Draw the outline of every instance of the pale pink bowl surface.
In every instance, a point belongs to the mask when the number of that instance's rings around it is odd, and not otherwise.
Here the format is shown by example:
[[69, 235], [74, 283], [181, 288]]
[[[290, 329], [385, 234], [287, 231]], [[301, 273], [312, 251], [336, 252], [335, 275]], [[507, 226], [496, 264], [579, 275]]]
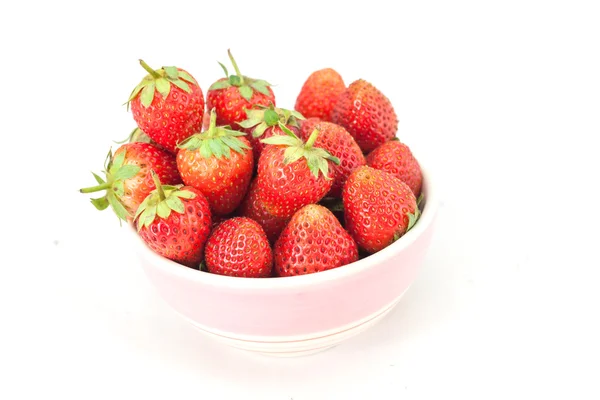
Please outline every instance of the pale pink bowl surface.
[[178, 313], [200, 330], [212, 337], [235, 347], [275, 355], [298, 355], [312, 353], [332, 346], [368, 328], [389, 312], [415, 279], [430, 242], [433, 230], [435, 216], [439, 202], [427, 171], [423, 170], [425, 203], [421, 217], [413, 229], [393, 244], [379, 252], [349, 265], [323, 272], [301, 276], [257, 279], [220, 276], [188, 268], [156, 255], [138, 237], [137, 251], [144, 271], [163, 299]]

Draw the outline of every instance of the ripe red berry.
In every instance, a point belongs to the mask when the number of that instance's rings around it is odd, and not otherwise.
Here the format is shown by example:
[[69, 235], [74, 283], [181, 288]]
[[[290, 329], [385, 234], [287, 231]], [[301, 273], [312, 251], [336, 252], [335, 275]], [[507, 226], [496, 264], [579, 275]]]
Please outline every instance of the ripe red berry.
[[198, 268], [203, 256], [205, 244], [211, 229], [211, 215], [208, 203], [202, 192], [192, 187], [185, 186], [181, 187], [162, 185], [157, 181], [155, 190], [148, 196], [140, 206], [134, 219], [140, 236], [153, 251], [162, 256], [189, 267]]
[[254, 220], [243, 217], [234, 217], [219, 224], [210, 235], [206, 245], [206, 267], [209, 273], [239, 277], [270, 277], [272, 269], [272, 252], [267, 238], [261, 226]]
[[367, 165], [380, 170], [388, 172], [406, 183], [411, 189], [417, 198], [420, 195], [422, 183], [422, 172], [418, 162], [407, 145], [398, 141], [392, 140], [381, 145], [371, 152], [367, 158]]
[[354, 138], [364, 153], [368, 153], [378, 146], [394, 137], [398, 128], [398, 120], [392, 104], [386, 96], [375, 87], [366, 81], [361, 79], [354, 82], [341, 94], [332, 114], [332, 122], [343, 126]]
[[200, 130], [205, 106], [202, 90], [194, 78], [185, 70], [175, 67], [165, 67], [153, 71], [144, 61], [140, 60], [141, 64], [149, 74], [133, 89], [128, 102], [138, 127], [157, 143], [172, 152], [176, 152], [177, 144]]
[[276, 273], [280, 276], [303, 275], [333, 269], [353, 262], [358, 259], [358, 251], [356, 243], [352, 238], [343, 228], [335, 216], [325, 207], [311, 203], [297, 211], [288, 224], [277, 241], [274, 248]]
[[345, 84], [340, 74], [332, 68], [326, 68], [314, 72], [307, 78], [296, 100], [295, 109], [307, 118], [315, 117], [327, 121], [331, 121], [333, 109], [337, 102], [339, 97], [346, 88]]
[[416, 198], [410, 188], [402, 181], [386, 172], [364, 166], [355, 170], [346, 181], [343, 192], [343, 199], [345, 222], [345, 227], [355, 240], [360, 248], [370, 253], [374, 253], [386, 247], [401, 237], [414, 225], [419, 215]]
[[223, 126], [228, 125], [235, 130], [239, 127], [236, 124], [246, 119], [245, 109], [251, 109], [255, 105], [269, 106], [271, 104], [275, 105], [275, 97], [269, 83], [261, 79], [255, 79], [242, 75], [229, 49], [228, 54], [236, 73], [235, 75], [230, 75], [224, 65], [220, 64], [225, 73], [226, 77], [218, 80], [211, 85], [207, 93], [207, 108], [210, 110], [215, 109], [217, 114], [217, 125]]

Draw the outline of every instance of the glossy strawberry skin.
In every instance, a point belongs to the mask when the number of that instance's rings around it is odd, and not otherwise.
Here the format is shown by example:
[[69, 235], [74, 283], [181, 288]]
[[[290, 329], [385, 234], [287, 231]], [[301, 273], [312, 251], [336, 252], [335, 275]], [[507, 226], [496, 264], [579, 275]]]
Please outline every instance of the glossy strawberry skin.
[[418, 197], [421, 191], [422, 181], [422, 172], [419, 164], [417, 160], [413, 155], [409, 147], [405, 144], [395, 140], [384, 143], [371, 152], [367, 158], [367, 164], [373, 168], [390, 173], [404, 182], [410, 187], [416, 197]]
[[303, 275], [328, 270], [352, 263], [358, 259], [358, 249], [354, 240], [342, 227], [338, 220], [329, 210], [322, 206], [314, 204], [310, 204], [297, 211], [291, 219], [274, 246], [275, 268], [277, 275], [284, 276]]
[[141, 95], [136, 96], [130, 103], [133, 117], [139, 128], [143, 131], [153, 140], [173, 153], [177, 152], [177, 144], [201, 129], [205, 103], [203, 93], [199, 85], [189, 83], [190, 94], [172, 84], [170, 91], [166, 99], [156, 90], [152, 103], [146, 108], [141, 103]]
[[192, 268], [197, 268], [203, 257], [205, 244], [210, 233], [212, 220], [208, 202], [200, 190], [185, 185], [181, 190], [187, 190], [197, 195], [192, 199], [182, 199], [184, 206], [184, 215], [173, 211], [166, 220], [157, 216], [148, 227], [142, 226], [139, 230], [139, 235], [150, 248], [158, 254], [169, 259]]
[[301, 113], [306, 118], [316, 117], [326, 121], [331, 121], [333, 109], [339, 98], [346, 88], [344, 81], [338, 72], [330, 68], [326, 68], [314, 72], [307, 78], [296, 100], [295, 109]]
[[[289, 164], [284, 164], [284, 153], [287, 147], [274, 145], [269, 145], [262, 152], [258, 165], [258, 183], [261, 200], [270, 214], [277, 217], [289, 218], [299, 209], [305, 205], [318, 202], [330, 190], [333, 183], [331, 176], [327, 180], [320, 172], [316, 178], [310, 171], [305, 157]], [[333, 163], [329, 162], [330, 174]]]
[[135, 142], [122, 145], [115, 152], [113, 159], [121, 153], [125, 151], [125, 159], [123, 165], [135, 165], [141, 168], [134, 177], [127, 179], [123, 182], [123, 186], [124, 192], [120, 199], [123, 205], [130, 215], [135, 215], [138, 207], [150, 192], [156, 188], [151, 175], [150, 171], [154, 170], [163, 184], [177, 185], [183, 182], [178, 171], [174, 155], [149, 143]]
[[411, 189], [401, 180], [386, 172], [363, 166], [354, 171], [347, 180], [342, 194], [344, 207], [345, 227], [355, 240], [359, 247], [369, 253], [374, 253], [386, 247], [405, 233], [409, 225], [409, 214], [414, 214], [417, 209], [416, 199]]
[[[254, 167], [253, 152], [249, 149], [243, 150], [242, 154], [231, 149], [230, 158], [213, 156], [206, 158], [201, 155], [200, 150], [190, 150], [183, 148], [177, 153], [177, 167], [185, 184], [196, 188], [202, 191], [208, 200], [213, 213], [217, 215], [225, 215], [234, 211], [244, 198], [251, 180]], [[250, 143], [245, 137], [239, 137], [241, 141], [250, 148]]]
[[351, 135], [342, 127], [336, 124], [324, 121], [315, 118], [311, 118], [303, 122], [300, 136], [306, 141], [315, 128], [319, 128], [319, 135], [314, 145], [323, 148], [340, 159], [340, 165], [332, 165], [332, 172], [334, 179], [332, 187], [327, 195], [329, 197], [333, 197], [340, 198], [345, 181], [352, 171], [361, 166], [366, 164], [365, 158], [360, 148]]
[[332, 122], [342, 126], [352, 135], [364, 153], [368, 153], [383, 143], [394, 138], [398, 128], [398, 118], [390, 101], [385, 95], [367, 81], [361, 79], [351, 83], [347, 89], [341, 94], [332, 114]]
[[273, 258], [271, 249], [267, 238], [261, 226], [254, 220], [242, 217], [234, 217], [223, 222], [217, 226], [208, 239], [205, 251], [206, 255], [205, 259], [208, 272], [223, 275], [254, 278], [267, 277], [271, 275]]
[[274, 244], [281, 232], [285, 227], [289, 219], [289, 218], [278, 217], [271, 215], [264, 204], [261, 200], [261, 196], [259, 192], [258, 180], [254, 179], [251, 183], [247, 194], [244, 200], [238, 210], [238, 214], [241, 216], [247, 217], [254, 220], [260, 224], [268, 238], [270, 243]]
[[[236, 124], [246, 119], [245, 109], [250, 109], [255, 105], [269, 106], [271, 103], [275, 106], [275, 97], [271, 87], [266, 88], [270, 94], [269, 96], [254, 90], [252, 96], [248, 102], [240, 93], [238, 87], [231, 86], [223, 89], [212, 89], [207, 91], [207, 106], [208, 110], [215, 108], [217, 115], [217, 125], [221, 126], [228, 125], [235, 130], [240, 127]], [[222, 78], [217, 81], [227, 81], [227, 78]]]

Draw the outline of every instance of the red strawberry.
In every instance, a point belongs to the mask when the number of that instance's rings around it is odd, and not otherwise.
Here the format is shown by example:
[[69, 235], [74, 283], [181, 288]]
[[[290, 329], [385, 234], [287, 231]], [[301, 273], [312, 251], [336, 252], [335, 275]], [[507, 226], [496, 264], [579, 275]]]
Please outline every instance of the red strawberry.
[[343, 199], [345, 222], [345, 227], [355, 240], [360, 248], [370, 253], [374, 253], [386, 247], [406, 233], [414, 225], [419, 215], [416, 198], [410, 188], [402, 181], [390, 174], [367, 166], [363, 166], [355, 170], [347, 180], [343, 190]]
[[207, 242], [205, 252], [205, 263], [207, 271], [216, 274], [240, 277], [250, 277], [254, 278], [267, 277], [271, 276], [273, 256], [267, 237], [261, 227], [255, 220], [243, 217], [234, 217], [223, 222], [212, 232]]
[[139, 206], [146, 197], [155, 187], [150, 171], [154, 170], [162, 181], [171, 185], [182, 183], [176, 164], [174, 155], [149, 143], [134, 142], [120, 146], [115, 153], [109, 152], [105, 167], [105, 180], [94, 174], [98, 186], [80, 189], [81, 193], [90, 193], [106, 189], [106, 196], [90, 200], [98, 210], [104, 210], [110, 205], [119, 218], [123, 220], [132, 219]]
[[249, 134], [249, 138], [254, 152], [255, 160], [258, 160], [262, 151], [266, 145], [260, 141], [273, 136], [286, 135], [279, 127], [279, 123], [284, 124], [288, 129], [292, 130], [295, 134], [299, 134], [299, 122], [305, 118], [298, 112], [274, 107], [272, 104], [270, 107], [258, 106], [250, 110], [246, 110], [247, 119], [238, 124]]
[[339, 98], [346, 88], [345, 84], [340, 74], [333, 69], [329, 68], [325, 68], [312, 73], [305, 82], [296, 100], [295, 109], [301, 113], [307, 118], [316, 117], [330, 122], [333, 109]]
[[318, 202], [331, 188], [333, 180], [329, 175], [330, 163], [339, 164], [339, 160], [324, 149], [313, 146], [318, 136], [318, 131], [315, 131], [305, 143], [286, 127], [280, 124], [286, 135], [274, 136], [267, 139], [263, 139], [263, 143], [273, 145], [264, 149], [260, 158], [258, 168], [258, 186], [261, 200], [270, 214], [277, 217], [289, 218], [299, 209], [305, 205]]
[[207, 109], [217, 109], [217, 125], [229, 125], [236, 130], [237, 123], [246, 119], [246, 115], [245, 110], [251, 108], [255, 105], [269, 106], [271, 104], [275, 105], [275, 98], [269, 83], [263, 80], [250, 78], [241, 74], [237, 65], [229, 49], [228, 54], [237, 75], [229, 75], [225, 66], [220, 63], [225, 73], [226, 78], [222, 78], [211, 85], [207, 93]]
[[367, 158], [367, 164], [373, 168], [385, 171], [395, 176], [407, 184], [411, 189], [417, 198], [421, 192], [422, 180], [422, 172], [418, 162], [407, 145], [395, 140], [392, 140], [381, 145], [371, 152]]
[[350, 134], [342, 127], [336, 124], [311, 118], [302, 124], [301, 135], [302, 139], [307, 140], [314, 129], [319, 129], [319, 135], [315, 145], [324, 149], [340, 160], [340, 164], [332, 166], [332, 172], [334, 177], [334, 181], [332, 187], [327, 196], [340, 198], [345, 181], [352, 171], [361, 166], [366, 164], [365, 158], [360, 148]]
[[247, 194], [243, 202], [238, 211], [239, 215], [253, 219], [261, 225], [271, 243], [275, 243], [281, 232], [285, 227], [289, 219], [289, 218], [278, 217], [271, 215], [262, 201], [259, 192], [258, 180], [256, 179], [251, 183]]
[[252, 177], [254, 166], [253, 154], [249, 143], [242, 132], [235, 131], [222, 127], [216, 127], [216, 115], [213, 109], [211, 116], [211, 120], [207, 131], [192, 136], [185, 140], [179, 145], [180, 149], [176, 157], [177, 165], [184, 183], [202, 191], [207, 198], [213, 213], [217, 215], [225, 215], [231, 213], [239, 206], [245, 195]]
[[336, 268], [353, 262], [358, 259], [358, 249], [354, 240], [343, 228], [335, 216], [325, 207], [311, 203], [297, 211], [288, 224], [275, 244], [274, 250], [276, 271], [279, 276], [287, 276], [308, 274]]
[[162, 185], [156, 177], [156, 187], [140, 206], [135, 217], [135, 221], [139, 234], [146, 244], [156, 253], [171, 260], [190, 267], [197, 268], [202, 260], [205, 243], [211, 230], [211, 215], [208, 203], [202, 192], [192, 187], [186, 186], [185, 187]]
[[332, 121], [344, 127], [354, 138], [364, 153], [368, 153], [378, 146], [394, 137], [398, 127], [398, 120], [391, 102], [375, 87], [366, 81], [361, 79], [354, 82], [341, 94], [332, 114]]
[[184, 70], [176, 67], [163, 67], [157, 70], [150, 68], [144, 61], [140, 60], [141, 65], [149, 74], [135, 88], [129, 98], [128, 103], [131, 107], [134, 118], [139, 128], [147, 134], [153, 140], [170, 151], [175, 152], [177, 144], [194, 133], [200, 130], [205, 104], [202, 90], [194, 78]]

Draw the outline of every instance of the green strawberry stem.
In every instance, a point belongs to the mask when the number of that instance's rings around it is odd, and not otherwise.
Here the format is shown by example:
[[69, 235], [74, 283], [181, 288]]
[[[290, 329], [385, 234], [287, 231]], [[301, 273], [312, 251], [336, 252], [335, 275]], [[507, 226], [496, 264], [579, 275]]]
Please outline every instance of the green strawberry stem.
[[[304, 146], [305, 149], [308, 150], [312, 149], [314, 144], [316, 141], [318, 137], [319, 133], [319, 129], [315, 128], [309, 137]], [[341, 162], [338, 157], [333, 156], [332, 154], [326, 151], [325, 158], [331, 161], [336, 165], [340, 165]]]
[[217, 117], [216, 113], [216, 109], [213, 107], [211, 111], [209, 126], [207, 130], [208, 131], [213, 131], [216, 126], [216, 117]]
[[91, 193], [103, 190], [105, 190], [111, 187], [112, 183], [108, 182], [95, 186], [89, 187], [80, 189], [80, 193]]
[[198, 133], [192, 136], [196, 136], [204, 140], [205, 139], [210, 139], [218, 136], [218, 129], [216, 129], [216, 117], [217, 117], [215, 108], [213, 107], [211, 110], [209, 126], [208, 127], [205, 131]]
[[160, 201], [162, 201], [166, 199], [166, 197], [159, 178], [157, 174], [152, 170], [151, 169], [151, 174], [157, 190], [157, 192], [159, 196]]
[[141, 65], [152, 77], [156, 79], [161, 78], [160, 74], [159, 74], [141, 59], [139, 59], [139, 61]]
[[234, 58], [233, 57], [231, 52], [229, 48], [228, 51], [228, 55], [233, 66], [235, 70], [237, 75], [240, 79], [240, 86], [244, 85], [244, 79]]
[[315, 128], [309, 137], [305, 145], [305, 148], [310, 149], [314, 144], [318, 137], [319, 131], [317, 128]]

